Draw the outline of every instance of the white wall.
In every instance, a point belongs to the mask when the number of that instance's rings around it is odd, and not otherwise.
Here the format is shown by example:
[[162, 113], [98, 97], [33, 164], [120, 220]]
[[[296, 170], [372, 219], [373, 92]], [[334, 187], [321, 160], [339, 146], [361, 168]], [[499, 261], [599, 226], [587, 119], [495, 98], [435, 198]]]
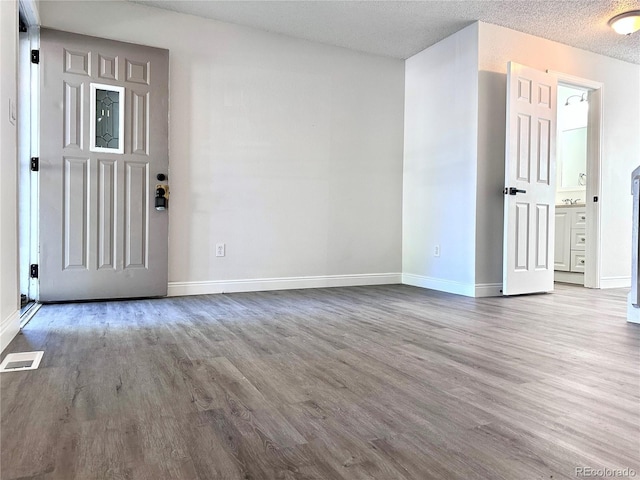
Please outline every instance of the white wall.
[[630, 286], [631, 253], [632, 199], [630, 192], [631, 173], [640, 161], [640, 66], [628, 63], [494, 25], [479, 23], [479, 117], [478, 158], [479, 170], [487, 174], [478, 174], [477, 282], [501, 282], [502, 274], [502, 228], [504, 159], [505, 75], [507, 62], [511, 60], [541, 70], [549, 69], [603, 83], [603, 121], [601, 215], [602, 242], [601, 269], [601, 287]]
[[[475, 225], [478, 107], [478, 27], [475, 23], [405, 61], [405, 126], [403, 200], [403, 283], [473, 296], [475, 292]], [[434, 256], [435, 245], [440, 245], [441, 253], [439, 257]]]
[[17, 241], [17, 134], [16, 126], [9, 121], [9, 105], [10, 99], [17, 103], [17, 91], [16, 87], [17, 69], [18, 5], [16, 0], [0, 1], [0, 84], [0, 351], [6, 346], [19, 330], [19, 289], [17, 269], [18, 262]]
[[[233, 25], [124, 2], [45, 2], [40, 5], [40, 17], [46, 27], [170, 49], [170, 293], [190, 293], [334, 284], [390, 283], [400, 281], [404, 70], [403, 61], [369, 55]], [[226, 242], [227, 257], [215, 258], [215, 243]], [[273, 278], [285, 280], [274, 282], [254, 281]]]

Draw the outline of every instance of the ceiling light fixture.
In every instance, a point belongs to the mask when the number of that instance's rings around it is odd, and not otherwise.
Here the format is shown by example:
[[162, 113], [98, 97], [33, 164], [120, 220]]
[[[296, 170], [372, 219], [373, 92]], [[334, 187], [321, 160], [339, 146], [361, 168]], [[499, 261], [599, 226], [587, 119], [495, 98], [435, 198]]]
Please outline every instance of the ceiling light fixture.
[[634, 10], [617, 15], [609, 20], [608, 25], [617, 33], [623, 35], [630, 35], [640, 29], [640, 10]]

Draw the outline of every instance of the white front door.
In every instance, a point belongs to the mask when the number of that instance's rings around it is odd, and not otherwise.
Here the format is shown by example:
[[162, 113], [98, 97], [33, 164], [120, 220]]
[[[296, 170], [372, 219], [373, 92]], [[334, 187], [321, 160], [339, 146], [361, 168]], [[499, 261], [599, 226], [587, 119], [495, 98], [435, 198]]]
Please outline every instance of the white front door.
[[552, 291], [554, 286], [555, 168], [556, 113], [557, 109], [556, 101], [557, 79], [553, 75], [510, 62], [507, 69], [507, 98], [504, 209], [503, 294], [510, 295]]
[[167, 184], [168, 162], [168, 51], [159, 49], [45, 29], [41, 30], [39, 216], [39, 301], [56, 301], [161, 296], [167, 293], [168, 211], [155, 209], [156, 184]]

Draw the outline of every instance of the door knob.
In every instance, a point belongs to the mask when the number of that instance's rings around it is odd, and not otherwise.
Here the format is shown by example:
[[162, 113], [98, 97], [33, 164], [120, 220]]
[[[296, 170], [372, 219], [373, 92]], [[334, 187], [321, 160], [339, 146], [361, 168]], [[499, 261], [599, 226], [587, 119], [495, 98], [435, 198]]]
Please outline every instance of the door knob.
[[526, 190], [518, 189], [514, 187], [505, 187], [504, 190], [504, 194], [512, 195], [516, 195], [518, 193], [526, 193]]

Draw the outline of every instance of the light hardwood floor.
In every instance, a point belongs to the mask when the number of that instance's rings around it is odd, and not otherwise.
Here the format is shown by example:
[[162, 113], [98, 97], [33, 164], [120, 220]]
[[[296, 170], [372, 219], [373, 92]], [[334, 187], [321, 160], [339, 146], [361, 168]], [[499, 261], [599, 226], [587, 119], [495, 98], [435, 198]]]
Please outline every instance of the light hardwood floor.
[[338, 288], [45, 306], [5, 351], [45, 350], [42, 366], [37, 371], [1, 374], [0, 474], [2, 479], [182, 479], [186, 480], [241, 479], [419, 479], [574, 479], [576, 467], [633, 468], [640, 478], [640, 326], [625, 323], [625, 290], [597, 291], [558, 285], [556, 293], [509, 298], [473, 299], [405, 286]]

